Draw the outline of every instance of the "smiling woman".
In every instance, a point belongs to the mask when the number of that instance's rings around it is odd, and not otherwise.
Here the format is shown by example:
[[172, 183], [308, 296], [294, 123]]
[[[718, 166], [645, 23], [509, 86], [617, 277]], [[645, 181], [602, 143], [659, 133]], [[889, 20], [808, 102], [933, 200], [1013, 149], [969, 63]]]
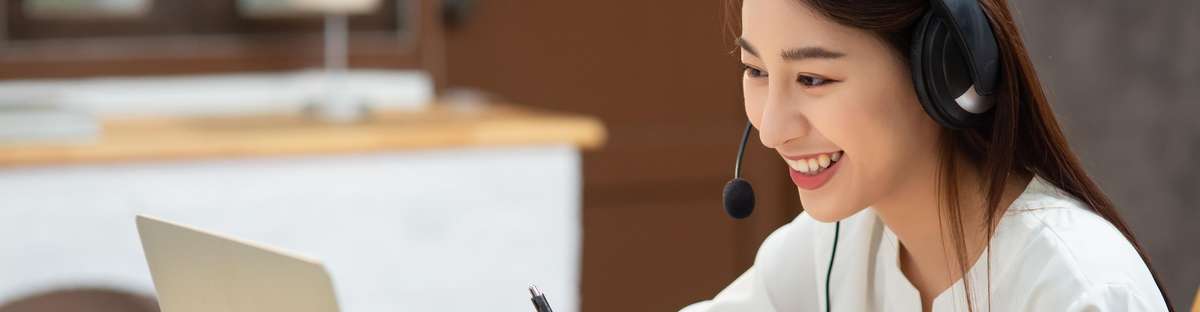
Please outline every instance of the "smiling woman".
[[712, 300], [689, 306], [686, 311], [863, 311], [1165, 311], [1171, 308], [1146, 255], [1111, 203], [1082, 168], [1059, 128], [1004, 0], [829, 1], [825, 0], [746, 0], [741, 2], [741, 31], [737, 40], [744, 69], [742, 84], [746, 114], [764, 146], [775, 150], [784, 160], [805, 209], [800, 216], [771, 235], [760, 248], [754, 265]]

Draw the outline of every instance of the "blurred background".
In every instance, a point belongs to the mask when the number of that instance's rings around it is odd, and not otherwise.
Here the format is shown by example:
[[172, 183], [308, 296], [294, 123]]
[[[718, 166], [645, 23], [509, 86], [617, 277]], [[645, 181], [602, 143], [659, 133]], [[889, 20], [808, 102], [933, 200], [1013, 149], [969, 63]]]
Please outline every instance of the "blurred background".
[[[0, 311], [155, 311], [153, 290], [132, 223], [134, 213], [151, 213], [316, 255], [329, 265], [344, 309], [426, 310], [416, 301], [435, 296], [458, 298], [461, 310], [528, 310], [524, 286], [536, 281], [560, 311], [671, 311], [714, 295], [750, 265], [759, 242], [802, 210], [781, 162], [758, 144], [751, 144], [744, 174], [753, 181], [760, 204], [752, 219], [730, 221], [721, 209], [719, 190], [729, 178], [744, 117], [740, 95], [738, 62], [724, 24], [723, 1], [253, 0], [2, 0], [0, 8], [0, 236]], [[1200, 2], [1183, 0], [1116, 1], [1012, 0], [1011, 6], [1069, 141], [1151, 255], [1179, 310], [1190, 308], [1200, 285], [1200, 169], [1192, 163], [1200, 153], [1200, 105]]]

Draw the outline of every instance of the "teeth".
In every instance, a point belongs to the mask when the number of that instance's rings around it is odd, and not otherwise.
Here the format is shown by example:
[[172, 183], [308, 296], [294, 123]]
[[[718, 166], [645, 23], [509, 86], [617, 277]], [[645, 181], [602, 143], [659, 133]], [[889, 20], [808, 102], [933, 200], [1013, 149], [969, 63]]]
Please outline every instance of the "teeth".
[[839, 152], [818, 155], [817, 157], [799, 160], [785, 159], [789, 166], [793, 169], [799, 172], [814, 175], [829, 167], [834, 163], [841, 159], [843, 152], [839, 151]]
[[807, 163], [802, 160], [798, 160], [800, 161], [794, 161], [795, 163], [793, 166], [796, 170], [802, 173], [808, 173], [809, 171], [809, 167], [808, 169]]

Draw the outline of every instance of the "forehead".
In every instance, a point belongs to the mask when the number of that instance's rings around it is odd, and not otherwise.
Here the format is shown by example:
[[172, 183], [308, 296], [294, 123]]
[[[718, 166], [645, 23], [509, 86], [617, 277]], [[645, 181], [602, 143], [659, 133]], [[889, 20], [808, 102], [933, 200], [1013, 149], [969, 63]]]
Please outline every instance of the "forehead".
[[801, 0], [744, 0], [741, 14], [742, 32], [741, 37], [756, 49], [762, 58], [778, 58], [781, 50], [813, 46], [841, 50], [847, 50], [860, 43], [854, 41], [870, 38], [866, 32], [838, 24], [803, 4]]

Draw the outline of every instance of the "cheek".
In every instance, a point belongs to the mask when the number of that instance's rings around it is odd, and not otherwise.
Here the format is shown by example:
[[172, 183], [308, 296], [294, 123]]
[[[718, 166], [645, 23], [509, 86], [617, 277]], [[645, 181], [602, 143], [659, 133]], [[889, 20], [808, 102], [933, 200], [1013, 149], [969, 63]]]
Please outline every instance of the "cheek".
[[861, 95], [854, 113], [862, 117], [849, 122], [855, 130], [850, 139], [852, 147], [846, 147], [851, 155], [860, 155], [856, 162], [861, 171], [855, 173], [857, 181], [872, 181], [867, 185], [862, 185], [864, 192], [863, 196], [875, 198], [887, 193], [904, 180], [931, 168], [936, 162], [936, 151], [937, 137], [940, 126], [927, 116], [911, 90], [893, 88], [891, 92], [882, 92]]
[[853, 158], [851, 167], [848, 173], [852, 176], [851, 183], [856, 184], [865, 181], [859, 175], [873, 171], [871, 166], [878, 154], [877, 146], [887, 138], [880, 138], [874, 129], [879, 121], [867, 106], [867, 102], [873, 99], [866, 98], [859, 92], [850, 92], [832, 101], [820, 112], [820, 117], [813, 119], [814, 126], [818, 128], [822, 135]]
[[814, 125], [828, 140], [850, 154], [859, 157], [870, 155], [874, 158], [881, 144], [887, 144], [892, 134], [880, 128], [880, 124], [888, 122], [886, 112], [881, 111], [881, 107], [894, 100], [882, 99], [871, 92], [862, 92], [847, 90], [823, 100], [821, 105], [816, 109], [810, 111]]
[[842, 91], [837, 99], [832, 99], [820, 113], [821, 117], [812, 121], [819, 124], [821, 133], [853, 159], [847, 169], [848, 186], [851, 191], [847, 192], [846, 204], [853, 206], [869, 205], [918, 168], [925, 168], [924, 162], [933, 159], [938, 127], [924, 112], [911, 91], [883, 86], [855, 86], [855, 90], [881, 90], [874, 92]]

